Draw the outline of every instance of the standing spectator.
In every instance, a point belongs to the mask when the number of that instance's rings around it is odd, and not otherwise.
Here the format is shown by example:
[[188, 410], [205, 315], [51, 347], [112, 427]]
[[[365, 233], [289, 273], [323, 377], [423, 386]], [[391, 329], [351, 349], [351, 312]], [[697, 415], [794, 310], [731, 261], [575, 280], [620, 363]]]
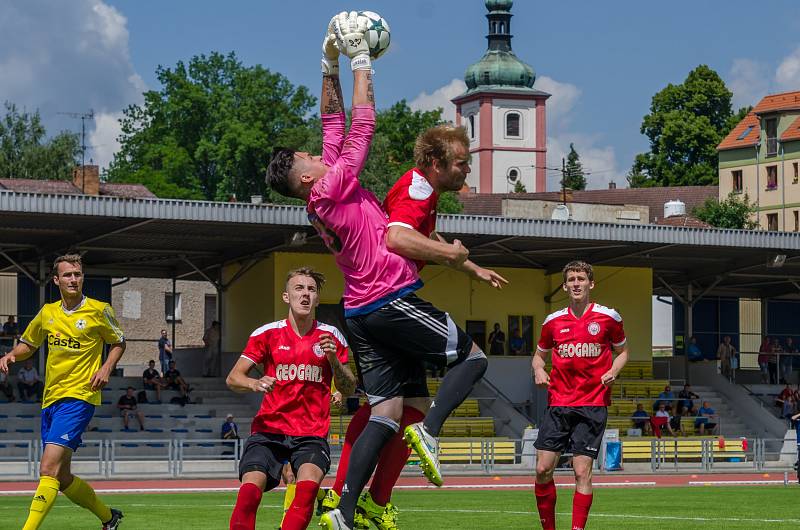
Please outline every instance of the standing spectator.
[[733, 359], [736, 353], [736, 348], [731, 343], [731, 337], [727, 335], [723, 337], [723, 341], [719, 346], [717, 352], [717, 357], [719, 358], [721, 365], [721, 372], [723, 376], [730, 378], [732, 375], [731, 367]]
[[213, 321], [210, 327], [204, 332], [203, 341], [205, 348], [205, 353], [203, 373], [203, 377], [215, 377], [219, 376], [220, 352], [219, 346], [220, 334], [220, 323], [217, 321]]
[[490, 355], [505, 355], [505, 334], [501, 329], [499, 323], [495, 323], [493, 330], [490, 334], [488, 339], [490, 348]]
[[770, 347], [770, 354], [768, 358], [768, 368], [770, 379], [770, 384], [778, 384], [778, 354], [783, 353], [783, 349], [779, 339], [776, 337], [772, 339]]
[[671, 391], [671, 387], [668, 385], [664, 387], [664, 391], [659, 394], [657, 399], [654, 404], [654, 409], [658, 409], [658, 408], [662, 403], [667, 411], [671, 411], [673, 407], [673, 402], [675, 399], [675, 394]]
[[180, 372], [176, 369], [176, 365], [175, 361], [170, 361], [168, 369], [163, 378], [167, 388], [181, 392], [183, 398], [188, 398], [188, 394], [190, 389], [183, 378], [181, 377]]
[[699, 395], [691, 391], [690, 384], [685, 384], [683, 389], [678, 395], [679, 401], [677, 409], [679, 414], [683, 412], [684, 409], [689, 410], [693, 410], [693, 399], [699, 399]]
[[17, 384], [20, 396], [20, 400], [25, 401], [30, 400], [31, 396], [35, 396], [37, 402], [42, 402], [43, 384], [34, 365], [30, 359], [25, 361], [24, 367], [17, 372]]
[[711, 435], [716, 425], [716, 421], [712, 422], [710, 421], [716, 418], [716, 414], [714, 409], [710, 407], [710, 403], [708, 401], [704, 401], [701, 407], [698, 411], [698, 416], [695, 420], [695, 429], [698, 430], [700, 435], [704, 435], [707, 429]]
[[780, 372], [781, 382], [789, 385], [793, 366], [793, 360], [798, 352], [798, 349], [794, 342], [792, 337], [786, 337], [783, 352], [787, 354], [780, 357]]
[[9, 402], [14, 402], [15, 398], [13, 390], [13, 386], [11, 384], [7, 373], [0, 371], [0, 390], [6, 397]]
[[759, 348], [759, 354], [757, 360], [760, 370], [761, 384], [769, 384], [769, 360], [770, 356], [769, 353], [771, 349], [771, 340], [769, 337], [765, 337], [762, 342]]
[[14, 341], [19, 335], [18, 325], [16, 323], [14, 315], [9, 315], [7, 321], [3, 324], [0, 342], [0, 353], [10, 350], [14, 345]]
[[702, 352], [697, 344], [697, 340], [695, 336], [691, 336], [689, 344], [687, 348], [687, 354], [690, 361], [701, 361], [704, 357]]
[[126, 393], [119, 398], [117, 406], [120, 410], [125, 432], [129, 430], [129, 421], [131, 415], [136, 416], [141, 431], [144, 431], [144, 418], [142, 413], [139, 409], [134, 387], [129, 386]]
[[156, 393], [156, 399], [159, 404], [161, 403], [161, 397], [160, 393], [162, 388], [166, 387], [166, 385], [161, 378], [159, 373], [155, 368], [155, 360], [150, 360], [148, 364], [148, 368], [144, 371], [142, 376], [143, 382], [143, 386], [145, 390], [154, 390]]
[[167, 337], [167, 329], [161, 329], [161, 335], [158, 341], [159, 357], [162, 376], [166, 373], [169, 368], [169, 363], [173, 357], [173, 350], [171, 342]]
[[783, 403], [782, 408], [782, 417], [787, 420], [790, 428], [792, 427], [792, 417], [797, 411], [796, 404], [794, 400], [793, 396], [790, 395]]
[[650, 415], [645, 411], [642, 403], [638, 403], [637, 407], [632, 416], [632, 419], [634, 428], [641, 430], [644, 435], [649, 434], [650, 428]]
[[510, 355], [525, 355], [525, 343], [524, 339], [520, 335], [520, 330], [515, 330], [512, 335], [512, 337], [510, 340]]

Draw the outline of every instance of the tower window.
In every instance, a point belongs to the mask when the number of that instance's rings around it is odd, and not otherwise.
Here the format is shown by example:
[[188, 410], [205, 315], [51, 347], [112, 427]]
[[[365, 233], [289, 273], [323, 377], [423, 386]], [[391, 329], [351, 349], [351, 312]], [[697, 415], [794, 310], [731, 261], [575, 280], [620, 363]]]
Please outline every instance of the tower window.
[[521, 137], [521, 116], [519, 112], [508, 112], [506, 115], [506, 137], [519, 138]]
[[475, 119], [474, 115], [470, 115], [468, 118], [469, 128], [469, 135], [470, 139], [475, 139]]
[[501, 34], [505, 33], [505, 26], [503, 22], [500, 22], [499, 31]]

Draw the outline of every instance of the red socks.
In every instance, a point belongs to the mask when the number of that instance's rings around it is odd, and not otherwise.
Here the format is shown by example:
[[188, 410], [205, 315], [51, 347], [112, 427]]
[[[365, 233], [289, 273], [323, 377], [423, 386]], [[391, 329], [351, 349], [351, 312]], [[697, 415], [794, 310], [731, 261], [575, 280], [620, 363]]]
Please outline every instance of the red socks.
[[353, 445], [366, 426], [371, 414], [371, 407], [366, 403], [360, 407], [352, 418], [347, 429], [337, 470], [335, 481], [331, 489], [339, 495], [341, 495], [346, 476], [350, 454]]
[[588, 519], [590, 509], [592, 504], [593, 496], [592, 494], [582, 494], [576, 491], [573, 500], [572, 523], [572, 530], [584, 530], [584, 528]]
[[403, 438], [403, 432], [406, 426], [422, 421], [425, 414], [411, 406], [404, 406], [399, 432], [393, 436], [382, 450], [369, 490], [372, 498], [377, 505], [384, 506], [390, 501], [392, 491], [410, 455], [410, 449], [406, 444]]
[[254, 530], [257, 512], [263, 493], [259, 487], [251, 483], [244, 483], [240, 488], [235, 506], [230, 521], [230, 530]]
[[535, 483], [535, 494], [537, 506], [543, 530], [555, 530], [555, 522], [556, 488], [553, 480], [544, 484]]
[[317, 492], [319, 488], [319, 484], [313, 481], [301, 481], [296, 483], [296, 491], [294, 499], [285, 515], [281, 526], [281, 530], [305, 530], [308, 526], [311, 520], [315, 505]]

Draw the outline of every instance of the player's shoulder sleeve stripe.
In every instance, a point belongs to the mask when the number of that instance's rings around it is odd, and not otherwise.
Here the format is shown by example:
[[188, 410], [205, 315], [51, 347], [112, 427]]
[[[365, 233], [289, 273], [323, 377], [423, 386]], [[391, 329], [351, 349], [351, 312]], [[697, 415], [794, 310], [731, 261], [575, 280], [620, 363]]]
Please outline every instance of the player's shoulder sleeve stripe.
[[615, 320], [615, 321], [620, 322], [622, 321], [622, 317], [615, 309], [606, 307], [598, 304], [594, 304], [592, 310], [601, 314], [607, 315]]
[[415, 228], [409, 224], [404, 222], [396, 221], [392, 222], [389, 222], [387, 226], [387, 227], [396, 226], [400, 226], [408, 229], [415, 230]]
[[344, 336], [338, 328], [334, 326], [322, 322], [318, 322], [317, 325], [318, 329], [325, 332], [330, 333], [345, 347], [349, 347], [347, 341]]
[[560, 310], [552, 313], [546, 317], [542, 324], [542, 326], [546, 325], [546, 324], [555, 319], [568, 314], [568, 308], [564, 308]]
[[431, 196], [434, 190], [426, 178], [413, 169], [412, 174], [412, 180], [408, 191], [411, 198], [415, 200], [426, 200]]
[[266, 324], [258, 328], [251, 333], [250, 337], [254, 337], [262, 334], [272, 329], [278, 329], [282, 328], [286, 326], [286, 320], [281, 320], [270, 323]]
[[258, 364], [256, 362], [245, 353], [244, 353], [240, 355], [240, 358], [243, 358], [249, 361], [254, 364]]

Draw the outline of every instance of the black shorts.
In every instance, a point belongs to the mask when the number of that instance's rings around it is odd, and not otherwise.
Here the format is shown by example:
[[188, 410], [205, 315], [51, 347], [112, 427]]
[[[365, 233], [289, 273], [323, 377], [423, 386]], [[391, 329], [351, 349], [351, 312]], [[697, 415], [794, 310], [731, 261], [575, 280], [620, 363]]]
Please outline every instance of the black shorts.
[[306, 463], [311, 463], [319, 467], [326, 475], [330, 467], [330, 449], [326, 438], [311, 436], [293, 436], [271, 433], [254, 433], [246, 439], [239, 467], [239, 480], [246, 472], [257, 471], [264, 472], [267, 476], [266, 492], [280, 484], [284, 463], [289, 462], [296, 476], [300, 466]]
[[539, 430], [538, 437], [534, 445], [536, 449], [561, 453], [566, 452], [571, 452], [576, 455], [585, 455], [597, 460], [607, 421], [607, 406], [580, 406], [578, 407], [547, 407]]
[[472, 339], [454, 323], [450, 316], [412, 293], [393, 301], [370, 313], [346, 318], [351, 349], [355, 354], [359, 370], [370, 405], [374, 405], [394, 397], [428, 397], [428, 392], [425, 377], [425, 362], [438, 366], [446, 366], [465, 359], [471, 353]]

